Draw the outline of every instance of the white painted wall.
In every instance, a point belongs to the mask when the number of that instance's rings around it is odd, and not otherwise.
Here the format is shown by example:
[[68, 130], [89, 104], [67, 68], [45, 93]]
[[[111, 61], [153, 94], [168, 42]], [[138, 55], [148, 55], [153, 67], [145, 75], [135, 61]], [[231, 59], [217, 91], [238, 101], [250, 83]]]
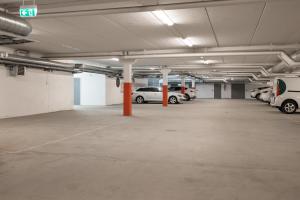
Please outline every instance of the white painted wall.
[[208, 83], [202, 83], [204, 84], [200, 83], [202, 84], [196, 84], [196, 97], [201, 99], [206, 98], [214, 98], [214, 84]]
[[123, 95], [121, 87], [122, 83], [122, 80], [120, 87], [116, 87], [116, 79], [107, 77], [106, 76], [101, 74], [87, 73], [78, 73], [80, 74], [75, 74], [74, 77], [79, 78], [80, 78], [80, 93], [81, 91], [80, 97], [81, 105], [86, 106], [101, 106], [108, 105], [121, 104], [123, 101]]
[[63, 72], [50, 72], [34, 69], [27, 69], [25, 76], [12, 77], [8, 75], [8, 71], [4, 66], [0, 65], [0, 118], [4, 118], [22, 116], [44, 113], [65, 110], [69, 110], [73, 109], [73, 78], [72, 74]]
[[231, 99], [231, 84], [221, 84], [221, 98], [224, 99]]
[[81, 91], [80, 99], [81, 105], [97, 106], [102, 105], [106, 105], [105, 96], [106, 91], [105, 84], [106, 86], [105, 79], [105, 75], [100, 74], [88, 73], [78, 73], [80, 74], [75, 74], [74, 77], [79, 78], [80, 78], [80, 93]]
[[123, 83], [123, 81], [121, 81], [120, 87], [117, 87], [116, 84], [116, 79], [114, 78], [110, 78], [106, 77], [106, 105], [110, 105], [121, 104], [123, 103], [123, 94], [121, 90], [121, 86]]

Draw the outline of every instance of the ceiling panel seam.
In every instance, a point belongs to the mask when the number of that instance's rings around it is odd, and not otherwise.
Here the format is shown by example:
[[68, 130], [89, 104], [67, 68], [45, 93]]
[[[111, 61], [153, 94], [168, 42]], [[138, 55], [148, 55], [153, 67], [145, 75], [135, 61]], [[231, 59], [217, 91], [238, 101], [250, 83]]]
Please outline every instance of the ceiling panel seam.
[[[262, 18], [265, 12], [267, 6], [268, 0], [266, 0], [264, 3], [264, 5], [261, 13], [258, 19], [258, 21], [256, 25], [253, 33], [248, 44], [251, 45], [252, 45], [253, 40], [257, 32], [262, 20]], [[245, 55], [243, 58], [243, 62], [245, 63], [247, 59], [247, 58]]]
[[[215, 39], [216, 41], [217, 46], [219, 47], [220, 45], [219, 41], [217, 37], [217, 35], [214, 28], [210, 17], [208, 11], [206, 7], [205, 6], [205, 10], [210, 26], [212, 31]], [[222, 62], [225, 63], [225, 61], [224, 57], [220, 57], [222, 58]]]
[[264, 6], [261, 13], [257, 23], [254, 31], [252, 35], [250, 40], [249, 45], [252, 45], [253, 40], [258, 30], [258, 28], [259, 28], [264, 14], [267, 6], [268, 4], [268, 0], [266, 0], [264, 4]]

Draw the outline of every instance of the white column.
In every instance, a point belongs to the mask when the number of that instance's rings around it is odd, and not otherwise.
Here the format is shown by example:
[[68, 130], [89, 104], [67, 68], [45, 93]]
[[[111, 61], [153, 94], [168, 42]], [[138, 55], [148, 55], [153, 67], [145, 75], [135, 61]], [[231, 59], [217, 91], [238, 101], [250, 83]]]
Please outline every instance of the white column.
[[134, 64], [135, 60], [129, 59], [131, 60], [121, 60], [121, 62], [123, 65], [123, 79], [124, 83], [132, 83], [132, 65]]
[[193, 90], [195, 87], [195, 83], [196, 81], [194, 77], [192, 79], [192, 86]]
[[168, 87], [168, 74], [172, 71], [170, 69], [166, 68], [165, 68], [161, 70], [161, 72], [163, 76], [163, 85], [167, 85]]

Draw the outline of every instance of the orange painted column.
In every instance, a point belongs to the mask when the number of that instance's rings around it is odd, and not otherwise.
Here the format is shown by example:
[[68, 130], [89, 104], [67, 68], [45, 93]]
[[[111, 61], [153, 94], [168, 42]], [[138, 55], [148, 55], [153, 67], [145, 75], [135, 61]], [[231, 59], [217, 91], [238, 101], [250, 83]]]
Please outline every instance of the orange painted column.
[[123, 65], [123, 82], [124, 80], [123, 87], [123, 116], [132, 116], [132, 65], [134, 64], [134, 60], [128, 59], [124, 60], [120, 60]]
[[163, 68], [161, 71], [161, 72], [163, 75], [163, 86], [162, 90], [163, 88], [162, 103], [163, 107], [167, 107], [168, 105], [168, 75], [171, 71], [171, 70], [167, 68]]
[[181, 87], [181, 93], [184, 94], [185, 94], [185, 86], [183, 87]]
[[123, 115], [126, 116], [132, 116], [132, 83], [124, 83], [124, 87], [123, 104]]
[[163, 85], [163, 107], [167, 107], [168, 105], [168, 85]]

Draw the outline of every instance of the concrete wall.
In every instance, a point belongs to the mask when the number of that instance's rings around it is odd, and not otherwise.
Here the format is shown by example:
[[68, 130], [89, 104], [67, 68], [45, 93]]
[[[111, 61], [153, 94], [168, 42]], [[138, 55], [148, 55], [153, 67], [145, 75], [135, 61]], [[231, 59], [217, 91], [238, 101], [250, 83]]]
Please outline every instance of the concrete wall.
[[135, 89], [142, 87], [147, 87], [148, 85], [149, 80], [146, 78], [135, 78], [135, 80], [133, 86]]
[[73, 77], [71, 73], [57, 72], [50, 72], [34, 69], [27, 69], [25, 76], [12, 77], [8, 75], [8, 71], [4, 66], [0, 65], [0, 118], [4, 118], [22, 116], [44, 113], [65, 110], [69, 110], [73, 109]]
[[221, 84], [221, 98], [224, 99], [231, 99], [231, 84]]
[[[202, 83], [196, 85], [197, 92], [196, 96], [198, 97], [196, 98], [214, 98], [214, 84], [212, 83]], [[226, 83], [222, 83], [221, 86], [221, 95], [222, 99], [231, 99], [232, 87], [233, 86], [229, 83], [225, 84]], [[248, 83], [250, 84], [245, 84], [245, 95], [246, 99], [250, 99], [251, 98], [250, 95], [252, 89], [263, 86], [261, 85], [263, 84], [257, 84]]]

